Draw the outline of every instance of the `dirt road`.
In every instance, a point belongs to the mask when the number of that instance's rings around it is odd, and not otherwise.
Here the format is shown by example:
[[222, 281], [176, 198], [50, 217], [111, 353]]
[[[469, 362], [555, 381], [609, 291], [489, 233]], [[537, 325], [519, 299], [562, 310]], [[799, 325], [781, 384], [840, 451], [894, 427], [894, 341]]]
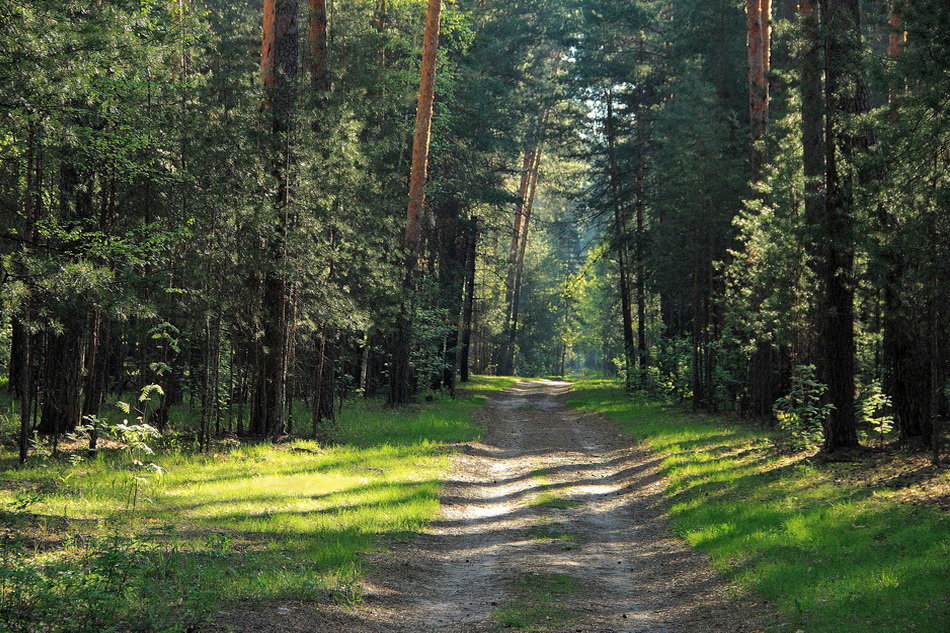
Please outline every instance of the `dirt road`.
[[[292, 608], [275, 621], [271, 613], [268, 630], [337, 631], [344, 633], [478, 633], [503, 630], [498, 618], [518, 618], [534, 598], [531, 587], [543, 589], [552, 583], [559, 589], [528, 618], [540, 631], [596, 633], [751, 633], [760, 631], [761, 607], [736, 596], [710, 569], [706, 558], [669, 533], [662, 515], [661, 486], [655, 457], [633, 445], [617, 426], [601, 417], [564, 408], [568, 383], [536, 380], [523, 382], [489, 401], [484, 412], [488, 429], [484, 443], [472, 445], [459, 457], [442, 496], [443, 515], [425, 534], [372, 557], [373, 574], [366, 582], [365, 605], [355, 610]], [[256, 630], [253, 614], [247, 614], [248, 630]]]

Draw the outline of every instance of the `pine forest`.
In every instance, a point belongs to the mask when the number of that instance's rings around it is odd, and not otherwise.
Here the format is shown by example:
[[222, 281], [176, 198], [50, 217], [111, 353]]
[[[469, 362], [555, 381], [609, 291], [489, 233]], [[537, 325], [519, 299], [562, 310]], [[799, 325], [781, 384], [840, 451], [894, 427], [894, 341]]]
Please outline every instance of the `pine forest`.
[[612, 633], [943, 633], [950, 618], [950, 98], [950, 5], [935, 0], [0, 0], [0, 633], [435, 633], [608, 631]]

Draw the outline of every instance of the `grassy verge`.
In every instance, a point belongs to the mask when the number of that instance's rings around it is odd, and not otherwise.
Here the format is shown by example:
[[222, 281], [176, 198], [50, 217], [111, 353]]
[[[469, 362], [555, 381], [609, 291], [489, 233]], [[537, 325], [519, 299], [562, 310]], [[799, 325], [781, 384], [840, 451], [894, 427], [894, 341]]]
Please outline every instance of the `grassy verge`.
[[0, 485], [0, 631], [149, 631], [169, 633], [194, 629], [225, 600], [328, 599], [346, 603], [359, 601], [360, 554], [378, 547], [380, 539], [418, 530], [438, 509], [437, 495], [449, 460], [448, 444], [475, 439], [481, 431], [472, 415], [486, 395], [514, 384], [512, 380], [479, 378], [459, 399], [436, 398], [434, 402], [394, 411], [370, 404], [353, 406], [341, 416], [336, 448], [300, 441], [284, 445], [255, 445], [204, 455], [166, 449], [150, 455], [113, 452], [85, 460], [37, 460], [25, 469], [12, 468], [12, 455], [3, 455]]
[[950, 619], [950, 521], [945, 510], [932, 503], [910, 503], [912, 487], [948, 490], [948, 471], [937, 470], [920, 461], [908, 466], [905, 460], [869, 460], [856, 463], [827, 463], [806, 455], [788, 455], [776, 450], [774, 441], [761, 430], [726, 421], [677, 412], [654, 403], [631, 400], [610, 381], [579, 382], [569, 404], [576, 408], [599, 411], [616, 421], [660, 456], [668, 482], [669, 512], [673, 528], [691, 544], [709, 553], [717, 567], [743, 585], [775, 603], [781, 616], [767, 630], [816, 633], [943, 633]]

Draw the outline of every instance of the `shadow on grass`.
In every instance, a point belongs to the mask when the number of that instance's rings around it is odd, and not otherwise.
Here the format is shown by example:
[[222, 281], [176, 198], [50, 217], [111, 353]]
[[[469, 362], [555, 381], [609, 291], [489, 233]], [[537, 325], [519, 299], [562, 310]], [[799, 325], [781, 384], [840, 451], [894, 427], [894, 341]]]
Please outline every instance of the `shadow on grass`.
[[[902, 504], [878, 495], [880, 489], [838, 480], [834, 469], [777, 454], [763, 443], [765, 432], [740, 424], [694, 416], [627, 399], [620, 390], [606, 384], [582, 384], [571, 400], [573, 407], [604, 412], [663, 457], [663, 471], [670, 483], [667, 494], [673, 528], [694, 545], [710, 553], [716, 566], [778, 605], [793, 627], [816, 633], [943, 633], [950, 616], [950, 520], [940, 509]], [[774, 630], [787, 630], [790, 623], [779, 623]]]
[[[60, 633], [98, 632], [120, 623], [123, 630], [159, 631], [195, 629], [224, 603], [246, 599], [341, 599], [348, 603], [359, 599], [356, 582], [362, 572], [361, 553], [373, 550], [382, 539], [395, 538], [422, 527], [438, 510], [437, 496], [451, 444], [477, 439], [481, 431], [472, 414], [488, 394], [515, 383], [504, 379], [476, 383], [477, 395], [394, 410], [364, 405], [347, 410], [340, 423], [340, 441], [350, 445], [331, 448], [313, 447], [314, 453], [299, 453], [261, 444], [214, 455], [161, 452], [149, 458], [170, 471], [141, 484], [141, 498], [134, 512], [128, 510], [129, 482], [140, 474], [128, 468], [129, 456], [102, 456], [74, 464], [50, 460], [0, 473], [0, 504], [19, 509], [0, 514], [0, 533], [17, 533], [22, 539], [2, 539], [0, 630], [22, 628]], [[34, 511], [50, 515], [40, 521]], [[42, 538], [48, 547], [36, 547]], [[7, 455], [2, 463], [14, 465]]]

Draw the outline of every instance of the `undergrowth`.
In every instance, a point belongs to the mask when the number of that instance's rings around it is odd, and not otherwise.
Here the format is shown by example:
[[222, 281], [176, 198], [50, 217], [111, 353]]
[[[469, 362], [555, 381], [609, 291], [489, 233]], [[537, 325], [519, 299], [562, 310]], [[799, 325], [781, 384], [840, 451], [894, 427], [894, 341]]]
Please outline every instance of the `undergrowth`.
[[[486, 395], [515, 383], [510, 379], [476, 379], [460, 398], [435, 397], [433, 402], [394, 410], [371, 404], [352, 406], [342, 414], [333, 447], [303, 440], [281, 445], [247, 445], [204, 455], [168, 448], [149, 456], [163, 471], [145, 476], [125, 453], [104, 451], [89, 459], [36, 459], [25, 468], [13, 467], [14, 455], [4, 454], [0, 482], [0, 633], [90, 633], [130, 631], [173, 633], [195, 630], [226, 601], [250, 599], [327, 600], [349, 605], [360, 601], [358, 580], [364, 571], [359, 555], [378, 547], [381, 539], [419, 530], [438, 511], [437, 497], [453, 443], [476, 439], [481, 431], [472, 414]], [[130, 503], [130, 480], [135, 482], [136, 503]]]
[[[658, 455], [668, 482], [667, 494], [672, 528], [691, 544], [709, 553], [718, 570], [775, 604], [781, 617], [767, 628], [770, 632], [851, 633], [944, 633], [950, 618], [950, 520], [940, 506], [902, 502], [897, 485], [868, 485], [869, 475], [854, 473], [861, 465], [826, 462], [804, 453], [790, 454], [776, 449], [774, 438], [761, 429], [728, 421], [684, 413], [649, 401], [631, 399], [612, 381], [579, 382], [568, 405], [607, 414]], [[933, 485], [947, 485], [947, 471], [924, 473]]]

